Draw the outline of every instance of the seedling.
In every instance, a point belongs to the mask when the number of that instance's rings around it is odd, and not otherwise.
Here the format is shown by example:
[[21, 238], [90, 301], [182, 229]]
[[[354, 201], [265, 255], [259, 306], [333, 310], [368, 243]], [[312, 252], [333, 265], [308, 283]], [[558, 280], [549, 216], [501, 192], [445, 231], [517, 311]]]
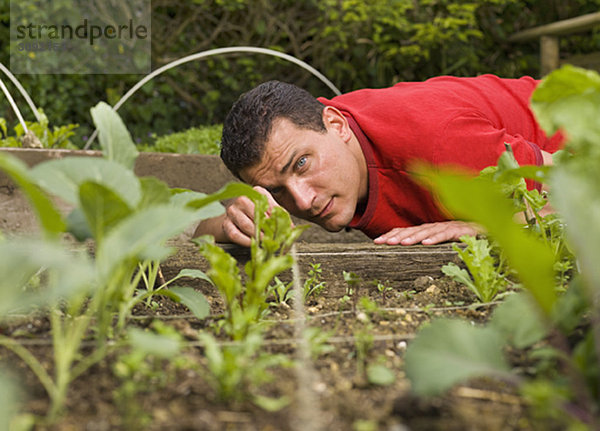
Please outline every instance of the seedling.
[[204, 237], [197, 240], [201, 252], [210, 264], [208, 275], [223, 297], [226, 306], [224, 330], [234, 340], [242, 340], [248, 335], [251, 327], [255, 326], [268, 311], [267, 297], [273, 290], [269, 288], [275, 276], [292, 267], [293, 257], [287, 253], [293, 243], [307, 227], [305, 226], [294, 227], [288, 213], [280, 207], [273, 208], [269, 217], [266, 216], [268, 205], [266, 197], [248, 187], [250, 191], [248, 194], [255, 204], [255, 218], [256, 230], [251, 246], [251, 257], [245, 266], [246, 284], [242, 283], [237, 261], [220, 247], [214, 244], [212, 237]]
[[490, 246], [488, 240], [484, 238], [478, 239], [472, 236], [463, 236], [460, 240], [468, 246], [464, 248], [462, 248], [453, 243], [453, 248], [468, 268], [468, 272], [464, 269], [459, 267], [453, 263], [449, 263], [442, 267], [442, 272], [457, 281], [466, 285], [475, 294], [479, 301], [485, 303], [493, 301], [499, 293], [505, 291], [508, 285], [508, 282], [503, 272], [505, 268], [497, 262], [492, 255]]
[[308, 276], [304, 284], [304, 297], [305, 301], [311, 296], [317, 297], [326, 287], [327, 282], [322, 280], [322, 269], [320, 263], [310, 263], [311, 268], [308, 272]]
[[378, 292], [382, 295], [383, 300], [385, 303], [388, 299], [388, 294], [394, 290], [391, 286], [387, 286], [387, 285], [378, 280], [374, 280], [373, 283], [376, 287]]
[[285, 397], [277, 398], [262, 396], [256, 391], [260, 386], [271, 381], [273, 377], [269, 370], [274, 367], [291, 366], [291, 362], [286, 356], [270, 354], [259, 352], [262, 345], [262, 336], [258, 330], [252, 330], [245, 338], [233, 344], [227, 345], [220, 345], [216, 339], [209, 333], [200, 333], [200, 340], [204, 345], [207, 364], [207, 378], [215, 390], [219, 399], [223, 401], [239, 401], [248, 399], [266, 410], [278, 410], [288, 404], [289, 400]]
[[343, 271], [343, 277], [346, 284], [346, 288], [345, 295], [340, 299], [340, 303], [344, 304], [351, 301], [352, 303], [352, 310], [356, 312], [356, 307], [358, 299], [358, 295], [357, 291], [359, 287], [361, 280], [359, 276], [353, 272]]

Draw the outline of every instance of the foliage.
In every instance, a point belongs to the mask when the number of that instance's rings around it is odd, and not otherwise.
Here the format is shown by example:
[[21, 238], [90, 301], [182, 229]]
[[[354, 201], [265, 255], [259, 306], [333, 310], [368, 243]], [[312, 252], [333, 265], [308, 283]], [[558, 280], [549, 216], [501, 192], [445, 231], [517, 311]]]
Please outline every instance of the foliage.
[[[255, 1], [224, 0], [220, 2], [176, 0], [153, 0], [152, 5], [152, 70], [156, 69], [174, 60], [199, 51], [236, 45], [248, 45], [272, 48], [293, 55], [317, 68], [344, 92], [364, 87], [385, 87], [399, 81], [424, 79], [443, 74], [465, 76], [492, 73], [507, 77], [539, 74], [539, 47], [537, 41], [523, 44], [508, 43], [507, 38], [514, 32], [554, 21], [598, 11], [599, 0], [531, 0], [523, 3], [513, 0], [379, 0], [367, 2], [352, 0]], [[163, 135], [202, 124], [222, 124], [228, 108], [240, 94], [261, 82], [271, 79], [286, 80], [307, 88], [311, 93], [328, 97], [333, 95], [322, 83], [298, 67], [282, 60], [263, 55], [238, 54], [210, 58], [180, 66], [163, 74], [146, 84], [119, 112], [130, 126], [136, 143], [149, 144], [153, 134]], [[80, 123], [72, 142], [80, 148], [92, 132], [92, 124], [88, 115], [89, 107], [99, 100], [106, 100], [112, 105], [142, 77], [138, 75], [22, 75], [18, 77], [36, 103], [48, 113], [50, 125]], [[561, 53], [586, 53], [597, 51], [600, 32], [596, 31], [561, 38]], [[0, 0], [0, 37], [9, 41], [9, 0]], [[0, 48], [0, 62], [9, 65], [9, 43]], [[0, 97], [0, 112], [7, 112], [4, 99]], [[6, 117], [9, 125], [15, 124], [16, 118]], [[12, 94], [17, 94], [7, 81]]]
[[[40, 112], [41, 118], [41, 122], [25, 122], [27, 128], [40, 140], [41, 148], [48, 148], [75, 149], [77, 148], [69, 139], [75, 134], [74, 130], [79, 126], [76, 124], [70, 124], [58, 127], [54, 126], [50, 128], [47, 116], [42, 112]], [[25, 134], [23, 127], [19, 122], [14, 128], [14, 136], [10, 136], [8, 129], [7, 122], [5, 118], [0, 117], [0, 130], [1, 134], [0, 147], [23, 147], [23, 138]]]
[[442, 267], [443, 273], [464, 284], [474, 293], [481, 302], [489, 302], [493, 300], [498, 293], [506, 289], [507, 282], [502, 273], [502, 267], [498, 264], [490, 253], [491, 249], [488, 240], [484, 238], [478, 239], [472, 236], [465, 236], [460, 239], [468, 246], [463, 249], [453, 243], [453, 248], [468, 268], [468, 272], [453, 263], [449, 263]]
[[113, 396], [123, 418], [125, 427], [134, 430], [144, 429], [151, 424], [150, 412], [145, 412], [137, 401], [139, 394], [165, 387], [168, 382], [172, 380], [177, 370], [189, 366], [186, 362], [185, 358], [179, 355], [182, 339], [181, 335], [172, 328], [156, 320], [152, 325], [153, 331], [146, 331], [136, 328], [128, 328], [128, 342], [130, 349], [119, 354], [113, 366], [113, 374], [121, 380], [119, 387], [114, 391]]
[[181, 132], [155, 137], [154, 143], [137, 146], [142, 151], [147, 151], [177, 153], [186, 154], [199, 154], [218, 155], [220, 151], [220, 140], [222, 129], [222, 125], [212, 125], [214, 126], [194, 127]]
[[294, 242], [308, 226], [293, 227], [289, 213], [279, 207], [274, 207], [269, 217], [266, 216], [268, 204], [265, 196], [255, 191], [248, 196], [253, 199], [255, 206], [255, 218], [256, 230], [250, 249], [250, 260], [245, 264], [246, 283], [242, 282], [237, 262], [231, 255], [213, 243], [210, 239], [204, 238], [199, 241], [201, 251], [212, 267], [207, 273], [223, 297], [226, 309], [224, 325], [225, 332], [234, 340], [240, 340], [246, 337], [252, 327], [256, 325], [268, 310], [267, 298], [272, 291], [269, 287], [276, 275], [292, 267], [293, 257], [287, 253]]
[[[597, 120], [600, 116], [600, 75], [570, 66], [548, 75], [532, 96], [532, 106], [541, 124], [549, 134], [561, 129], [568, 138], [567, 146], [568, 152], [550, 173], [551, 202], [565, 220], [567, 238], [577, 257], [579, 273], [573, 277], [567, 290], [563, 292], [560, 278], [555, 277], [556, 262], [564, 258], [563, 253], [556, 253], [550, 236], [532, 232], [531, 225], [525, 231], [512, 221], [514, 207], [498, 185], [488, 178], [470, 179], [447, 173], [437, 175], [432, 181], [445, 204], [456, 214], [482, 224], [502, 249], [508, 263], [522, 282], [526, 290], [501, 304], [487, 327], [476, 327], [460, 322], [435, 322], [423, 331], [409, 347], [406, 356], [407, 372], [417, 392], [423, 394], [439, 393], [464, 378], [485, 374], [500, 375], [511, 381], [517, 381], [540, 417], [551, 418], [565, 426], [598, 428], [600, 395], [597, 389], [600, 380], [599, 363], [597, 288], [600, 284], [600, 272], [596, 263], [600, 241], [597, 218], [600, 213], [600, 192], [597, 165], [600, 161], [600, 127]], [[525, 351], [535, 366], [535, 376], [520, 375], [515, 368], [508, 375], [505, 363], [499, 364], [500, 350], [506, 344]], [[436, 373], [442, 363], [433, 363], [433, 357], [440, 358], [444, 365], [451, 359], [453, 366], [444, 368], [443, 381]], [[465, 375], [463, 366], [479, 358], [482, 364]], [[535, 169], [518, 168], [521, 175], [539, 179]], [[443, 356], [435, 347], [451, 337], [455, 342], [443, 349]], [[557, 367], [564, 371], [557, 375]], [[546, 226], [546, 232], [554, 226]]]
[[248, 397], [253, 402], [266, 410], [278, 410], [288, 404], [289, 400], [285, 397], [275, 398], [260, 395], [257, 391], [260, 386], [271, 381], [274, 376], [268, 371], [272, 368], [291, 365], [290, 360], [283, 355], [277, 355], [261, 352], [262, 342], [262, 335], [260, 331], [252, 330], [245, 338], [232, 345], [220, 345], [210, 333], [200, 333], [200, 339], [204, 345], [208, 371], [207, 376], [217, 393], [220, 400], [242, 400]]
[[[47, 309], [51, 325], [54, 360], [54, 376], [50, 375], [35, 356], [17, 341], [5, 336], [0, 336], [0, 344], [12, 350], [32, 369], [49, 395], [51, 402], [48, 418], [51, 422], [60, 414], [70, 382], [107, 354], [110, 338], [120, 339], [131, 309], [155, 293], [165, 294], [189, 306], [198, 317], [203, 318], [208, 314], [208, 307], [203, 296], [198, 292], [181, 287], [168, 291], [164, 289], [169, 283], [154, 287], [159, 262], [171, 254], [173, 250], [162, 245], [167, 239], [180, 233], [196, 220], [213, 216], [224, 209], [203, 194], [170, 189], [157, 179], [137, 178], [132, 171], [137, 152], [128, 132], [121, 120], [107, 104], [100, 104], [91, 112], [99, 128], [104, 158], [65, 158], [44, 162], [31, 169], [9, 154], [0, 154], [0, 166], [24, 191], [39, 217], [43, 239], [14, 238], [0, 243], [1, 264], [7, 276], [2, 278], [0, 317], [15, 312], [26, 312], [36, 306]], [[83, 246], [74, 250], [59, 241], [61, 232], [69, 232], [82, 241], [90, 238], [95, 241], [95, 259], [89, 258]], [[73, 208], [66, 220], [42, 190], [71, 204]], [[92, 332], [97, 347], [82, 351], [81, 345]], [[191, 270], [180, 274], [176, 277], [202, 277]], [[146, 292], [135, 290], [142, 279], [146, 281]]]

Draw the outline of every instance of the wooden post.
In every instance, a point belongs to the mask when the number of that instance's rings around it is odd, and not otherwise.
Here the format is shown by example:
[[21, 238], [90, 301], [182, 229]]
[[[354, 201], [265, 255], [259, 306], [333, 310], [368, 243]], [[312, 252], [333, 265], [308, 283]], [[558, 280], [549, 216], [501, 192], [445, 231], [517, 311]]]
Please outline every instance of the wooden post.
[[540, 38], [540, 65], [541, 67], [540, 72], [542, 77], [559, 67], [560, 62], [559, 47], [559, 36], [542, 35]]

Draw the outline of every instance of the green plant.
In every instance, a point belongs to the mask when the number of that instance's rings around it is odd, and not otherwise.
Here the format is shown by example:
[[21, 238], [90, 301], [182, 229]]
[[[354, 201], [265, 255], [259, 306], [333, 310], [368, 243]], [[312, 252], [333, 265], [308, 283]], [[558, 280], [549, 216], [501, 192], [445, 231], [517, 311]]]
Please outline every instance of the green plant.
[[195, 127], [179, 132], [161, 136], [157, 138], [152, 144], [141, 144], [137, 146], [140, 151], [150, 151], [189, 154], [197, 154], [218, 155], [220, 150], [220, 140], [222, 129], [222, 125], [213, 125], [211, 126]]
[[374, 280], [373, 283], [377, 290], [382, 296], [383, 302], [387, 301], [388, 297], [388, 294], [394, 290], [391, 286], [388, 286], [384, 283], [378, 280]]
[[355, 347], [357, 370], [357, 375], [359, 379], [375, 385], [389, 385], [395, 381], [395, 374], [380, 361], [373, 361], [372, 354], [374, 343], [374, 326], [371, 319], [373, 315], [381, 311], [375, 302], [371, 300], [366, 296], [362, 296], [358, 302], [359, 307], [361, 311], [357, 315], [357, 319], [360, 323], [360, 329], [354, 332]]
[[[406, 367], [415, 391], [420, 394], [436, 394], [467, 378], [483, 375], [496, 376], [521, 385], [522, 392], [536, 409], [536, 416], [553, 419], [557, 425], [574, 429], [597, 429], [600, 421], [599, 322], [599, 310], [596, 301], [600, 275], [596, 261], [599, 252], [600, 234], [597, 216], [600, 212], [600, 192], [597, 166], [600, 158], [600, 74], [571, 67], [565, 67], [546, 77], [532, 96], [532, 106], [541, 125], [550, 134], [561, 128], [568, 138], [567, 153], [562, 155], [560, 162], [550, 173], [551, 201], [565, 221], [565, 234], [576, 255], [580, 273], [572, 277], [566, 292], [561, 284], [565, 277], [556, 277], [556, 262], [564, 258], [563, 253], [557, 253], [547, 235], [520, 227], [512, 221], [514, 207], [498, 184], [488, 178], [470, 179], [447, 173], [431, 178], [445, 205], [456, 214], [482, 224], [502, 249], [509, 264], [521, 281], [526, 291], [510, 297], [497, 308], [489, 325], [481, 327], [458, 321], [436, 321], [422, 331], [406, 352]], [[504, 345], [526, 350], [534, 362], [533, 376], [519, 374], [502, 355]], [[534, 168], [518, 168], [514, 173], [536, 179], [547, 178], [548, 172]]]
[[344, 296], [340, 299], [340, 303], [344, 304], [351, 301], [352, 303], [352, 308], [355, 312], [358, 299], [358, 293], [357, 291], [360, 285], [361, 279], [358, 275], [353, 272], [342, 271], [343, 277], [346, 284], [346, 290]]
[[508, 283], [502, 271], [504, 270], [503, 266], [498, 263], [490, 253], [491, 249], [488, 240], [484, 238], [478, 239], [472, 236], [464, 236], [460, 240], [467, 245], [464, 249], [453, 244], [453, 248], [468, 268], [468, 272], [464, 269], [453, 263], [449, 263], [442, 267], [442, 272], [453, 279], [466, 285], [477, 297], [482, 302], [489, 302], [494, 300], [499, 292], [503, 292], [506, 288]]
[[268, 310], [267, 296], [273, 291], [269, 287], [276, 275], [291, 268], [294, 259], [287, 252], [307, 226], [294, 227], [288, 213], [280, 207], [273, 208], [269, 217], [266, 216], [268, 204], [265, 196], [251, 189], [253, 193], [247, 194], [255, 203], [255, 219], [256, 230], [250, 249], [250, 260], [245, 264], [246, 283], [242, 283], [237, 261], [220, 247], [214, 244], [212, 238], [203, 238], [198, 241], [202, 253], [210, 264], [208, 275], [223, 297], [226, 309], [224, 327], [227, 334], [234, 340], [241, 340], [248, 334], [251, 327], [257, 324]]
[[260, 386], [271, 381], [274, 377], [268, 370], [272, 368], [291, 365], [290, 360], [284, 355], [260, 352], [262, 345], [263, 337], [259, 330], [251, 330], [244, 338], [232, 344], [222, 346], [210, 333], [201, 333], [199, 337], [204, 346], [208, 372], [207, 376], [211, 385], [215, 388], [219, 399], [227, 401], [240, 401], [248, 398], [254, 403], [266, 410], [273, 411], [278, 410], [288, 404], [289, 400], [285, 397], [274, 398], [261, 395], [257, 391]]
[[151, 326], [154, 331], [147, 331], [137, 328], [129, 328], [127, 338], [129, 350], [118, 355], [117, 359], [113, 365], [113, 373], [122, 382], [113, 393], [113, 397], [122, 415], [125, 427], [132, 430], [145, 429], [151, 422], [150, 412], [146, 412], [137, 400], [140, 393], [165, 387], [168, 382], [172, 380], [176, 371], [182, 368], [189, 368], [185, 358], [180, 353], [182, 339], [181, 335], [172, 328], [159, 321], [155, 321]]
[[310, 263], [311, 268], [308, 272], [307, 277], [304, 283], [304, 290], [303, 288], [305, 302], [309, 296], [317, 296], [326, 288], [327, 282], [322, 280], [322, 269], [320, 263]]
[[[303, 287], [303, 297], [305, 302], [310, 296], [318, 296], [326, 286], [326, 282], [321, 280], [322, 274], [321, 263], [310, 263], [311, 267], [308, 272]], [[292, 282], [284, 283], [276, 277], [275, 278], [274, 283], [269, 289], [274, 296], [277, 303], [287, 303], [292, 297]]]
[[[138, 153], [122, 121], [107, 104], [100, 104], [91, 111], [99, 130], [105, 158], [68, 158], [48, 161], [29, 169], [17, 159], [7, 154], [0, 154], [0, 166], [25, 193], [39, 219], [43, 238], [36, 240], [17, 238], [0, 243], [0, 254], [6, 273], [13, 274], [3, 278], [1, 317], [16, 310], [27, 311], [34, 306], [46, 307], [50, 319], [54, 359], [54, 377], [49, 374], [34, 355], [17, 341], [0, 335], [0, 344], [10, 349], [28, 365], [43, 385], [51, 400], [48, 419], [53, 422], [61, 412], [70, 382], [107, 354], [110, 338], [120, 338], [132, 307], [159, 292], [185, 304], [200, 318], [208, 315], [208, 305], [200, 292], [184, 287], [164, 289], [170, 281], [155, 289], [152, 283], [160, 262], [174, 251], [163, 244], [167, 239], [180, 233], [196, 220], [216, 215], [224, 209], [203, 194], [171, 189], [155, 178], [136, 178], [131, 169]], [[95, 257], [92, 261], [86, 254], [85, 246], [72, 250], [58, 240], [66, 230], [81, 240], [92, 238], [95, 242]], [[65, 219], [41, 188], [75, 207]], [[83, 353], [81, 347], [83, 340], [91, 336], [96, 339], [96, 347]], [[204, 276], [189, 270], [180, 273], [176, 278]], [[145, 278], [147, 290], [138, 292], [138, 284]], [[234, 187], [237, 192], [247, 190]]]
[[[40, 112], [41, 118], [41, 122], [25, 122], [27, 127], [39, 140], [42, 148], [61, 148], [74, 149], [78, 148], [69, 140], [75, 134], [74, 131], [78, 126], [77, 124], [69, 124], [64, 126], [49, 128], [49, 122], [47, 116], [42, 112]], [[14, 128], [14, 136], [9, 136], [7, 123], [5, 119], [0, 117], [0, 131], [1, 133], [0, 146], [5, 147], [22, 147], [25, 133], [21, 124], [17, 124]]]

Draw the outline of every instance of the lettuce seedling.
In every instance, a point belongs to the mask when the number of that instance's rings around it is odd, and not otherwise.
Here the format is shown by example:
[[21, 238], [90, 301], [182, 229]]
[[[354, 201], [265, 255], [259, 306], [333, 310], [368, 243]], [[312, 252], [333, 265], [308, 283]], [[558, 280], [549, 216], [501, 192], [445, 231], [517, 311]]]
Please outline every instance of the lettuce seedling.
[[441, 268], [444, 274], [465, 285], [474, 293], [481, 302], [490, 302], [495, 299], [498, 293], [504, 291], [508, 284], [507, 280], [502, 272], [504, 269], [491, 254], [491, 249], [488, 240], [484, 238], [478, 239], [472, 236], [463, 236], [460, 240], [468, 246], [464, 248], [462, 248], [453, 243], [453, 248], [467, 267], [468, 271], [453, 263], [448, 263]]

